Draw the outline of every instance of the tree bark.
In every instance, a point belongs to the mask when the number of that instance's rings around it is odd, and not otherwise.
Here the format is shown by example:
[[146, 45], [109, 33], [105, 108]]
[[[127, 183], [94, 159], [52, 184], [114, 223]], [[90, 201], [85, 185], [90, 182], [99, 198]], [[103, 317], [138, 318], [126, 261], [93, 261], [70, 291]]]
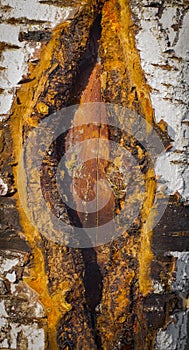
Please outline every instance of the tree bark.
[[[0, 119], [0, 200], [0, 246], [1, 252], [0, 269], [1, 325], [0, 348], [13, 349], [105, 349], [166, 350], [181, 349], [186, 350], [188, 346], [188, 299], [189, 285], [187, 276], [189, 263], [188, 215], [188, 80], [188, 2], [168, 1], [157, 2], [112, 0], [108, 1], [86, 0], [82, 2], [52, 0], [28, 2], [21, 4], [19, 0], [14, 3], [4, 0], [1, 5], [2, 17], [1, 61], [0, 65], [2, 86], [0, 93], [2, 108]], [[63, 189], [63, 194], [59, 192], [57, 176]], [[93, 201], [95, 210], [90, 211], [88, 205]], [[71, 198], [74, 208], [70, 208], [67, 197]], [[58, 174], [64, 154], [64, 164]]]

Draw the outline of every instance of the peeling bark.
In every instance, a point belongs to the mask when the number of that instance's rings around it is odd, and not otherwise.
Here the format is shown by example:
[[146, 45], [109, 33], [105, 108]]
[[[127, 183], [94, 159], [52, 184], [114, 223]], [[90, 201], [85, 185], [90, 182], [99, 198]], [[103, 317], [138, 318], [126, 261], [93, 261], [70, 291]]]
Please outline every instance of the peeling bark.
[[[112, 0], [108, 1], [35, 1], [32, 7], [24, 3], [21, 10], [19, 3], [3, 0], [2, 7], [1, 69], [2, 85], [0, 92], [2, 103], [0, 119], [0, 194], [1, 198], [0, 211], [1, 224], [0, 233], [1, 260], [0, 265], [1, 327], [0, 348], [21, 349], [147, 349], [187, 349], [188, 281], [186, 275], [188, 268], [188, 191], [187, 162], [188, 140], [187, 132], [188, 90], [188, 50], [186, 40], [188, 33], [188, 2], [168, 1], [157, 2]], [[70, 232], [60, 232], [53, 223], [49, 222], [48, 232], [43, 232], [46, 216], [41, 215], [35, 161], [38, 152], [43, 152], [43, 144], [29, 143], [25, 157], [28, 167], [19, 169], [20, 155], [33, 130], [39, 129], [41, 122], [48, 119], [49, 115], [77, 103], [79, 104], [68, 131], [51, 145], [41, 164], [41, 187], [44, 198], [52, 213], [70, 227]], [[138, 215], [129, 229], [120, 223], [121, 234], [105, 244], [89, 248], [72, 248], [69, 240], [79, 244], [74, 236], [74, 225], [83, 228], [83, 233], [87, 238], [87, 228], [95, 225], [98, 243], [98, 228], [105, 222], [109, 222], [125, 208], [123, 218], [127, 220], [127, 208], [124, 202], [126, 197], [131, 211], [141, 199], [141, 194], [143, 199]], [[67, 158], [62, 176], [64, 182], [66, 171], [68, 181], [67, 186], [76, 205], [77, 214], [62, 202], [56, 184], [56, 171], [63, 154], [77, 142], [85, 141], [90, 138], [115, 141], [110, 147], [106, 146], [81, 167], [77, 160], [85, 159], [90, 150], [84, 146], [76, 148], [76, 153]], [[149, 152], [127, 129], [128, 123], [135, 124], [137, 115], [141, 115], [148, 123], [146, 134], [150, 135], [150, 125], [157, 133], [165, 146], [165, 152], [159, 157], [155, 167], [151, 161]], [[102, 106], [97, 127], [89, 123], [96, 107], [88, 115], [83, 129], [77, 127], [78, 120], [82, 121], [82, 105], [88, 102], [114, 103], [111, 116]], [[41, 231], [35, 227], [23, 207], [19, 195], [26, 198], [28, 205], [37, 205], [34, 214], [41, 223]], [[152, 208], [154, 213], [151, 217], [154, 222], [170, 194], [169, 202], [165, 212], [154, 229], [148, 230], [146, 223]], [[130, 157], [120, 153], [120, 147], [124, 148], [137, 160], [126, 185], [122, 173], [127, 173]], [[87, 202], [95, 198], [94, 186], [98, 179], [105, 180], [96, 191], [96, 213], [85, 213]], [[123, 117], [119, 113], [116, 104], [134, 113]], [[133, 178], [137, 184], [134, 194], [127, 190]], [[100, 205], [110, 195], [110, 201], [102, 210], [98, 211]], [[36, 186], [36, 198], [31, 196], [33, 186]], [[65, 237], [66, 244], [59, 243], [59, 237]], [[119, 128], [109, 127], [115, 120]], [[111, 153], [114, 162], [106, 162]], [[56, 113], [53, 126], [57, 129]], [[165, 168], [167, 159], [171, 168]], [[32, 183], [28, 180], [32, 173]]]

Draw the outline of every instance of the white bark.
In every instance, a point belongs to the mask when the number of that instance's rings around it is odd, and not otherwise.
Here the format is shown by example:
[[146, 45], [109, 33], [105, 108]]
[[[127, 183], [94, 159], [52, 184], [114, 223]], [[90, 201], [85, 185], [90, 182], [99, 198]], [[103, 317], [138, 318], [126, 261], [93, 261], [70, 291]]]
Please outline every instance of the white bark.
[[[6, 251], [6, 253], [1, 251], [0, 264], [0, 293], [2, 299], [0, 303], [0, 348], [14, 349], [18, 349], [18, 339], [21, 338], [19, 342], [22, 345], [22, 349], [39, 350], [45, 349], [45, 337], [44, 330], [40, 322], [44, 316], [42, 305], [38, 301], [37, 295], [33, 291], [28, 288], [26, 284], [19, 279], [19, 274], [23, 271], [25, 259], [25, 253], [12, 252]], [[17, 307], [13, 306], [17, 304]]]
[[[159, 159], [156, 166], [156, 171], [167, 188], [168, 194], [179, 193], [183, 202], [189, 203], [189, 170], [188, 166], [189, 124], [188, 106], [189, 94], [189, 71], [188, 67], [189, 61], [189, 9], [185, 1], [159, 1], [155, 7], [146, 0], [131, 0], [131, 6], [134, 17], [138, 25], [138, 32], [136, 36], [136, 45], [140, 53], [142, 67], [147, 81], [151, 88], [151, 97], [157, 123], [162, 120], [167, 123], [169, 136], [173, 139], [172, 148]], [[37, 0], [2, 0], [1, 4], [2, 16], [2, 22], [0, 26], [0, 42], [5, 42], [5, 48], [0, 59], [1, 73], [0, 86], [3, 90], [0, 96], [0, 123], [6, 122], [12, 103], [18, 83], [28, 71], [28, 61], [38, 58], [42, 43], [20, 42], [18, 38], [21, 31], [50, 29], [69, 18], [75, 10], [71, 7], [61, 7], [39, 3]], [[10, 258], [7, 251], [7, 257], [2, 261], [0, 273], [0, 287], [5, 293], [5, 300], [0, 303], [1, 316], [0, 323], [1, 329], [0, 348], [16, 349], [18, 335], [23, 333], [23, 339], [27, 339], [26, 349], [30, 350], [40, 350], [45, 349], [45, 341], [44, 330], [39, 325], [37, 320], [43, 318], [43, 311], [41, 305], [36, 301], [36, 297], [25, 285], [18, 283], [15, 277], [18, 272], [18, 267], [23, 265], [23, 256], [19, 255]], [[184, 350], [186, 343], [186, 334], [187, 312], [183, 311], [175, 315], [176, 319], [164, 330], [160, 330], [157, 336], [156, 350]], [[31, 315], [37, 321], [27, 326], [16, 321], [14, 317], [16, 310], [13, 310], [13, 317], [10, 321], [6, 312], [6, 288], [3, 283], [3, 279], [8, 280], [12, 296], [18, 298], [20, 287], [26, 299], [28, 310], [35, 308], [36, 315]], [[176, 282], [172, 286], [173, 290], [188, 292], [189, 288], [186, 273], [189, 269], [189, 261], [188, 254], [178, 254]], [[170, 171], [164, 166], [166, 156], [170, 163]], [[11, 18], [17, 19], [15, 24], [8, 23]], [[161, 287], [157, 291], [161, 291]]]
[[[162, 120], [167, 123], [167, 130], [172, 140], [172, 148], [161, 156], [156, 163], [156, 174], [160, 176], [160, 181], [167, 186], [167, 194], [173, 194], [178, 192], [182, 200], [185, 204], [189, 204], [189, 169], [188, 164], [189, 142], [189, 71], [188, 67], [189, 61], [189, 8], [184, 1], [164, 1], [152, 2], [147, 0], [139, 1], [132, 0], [131, 4], [133, 15], [137, 18], [138, 32], [136, 36], [136, 43], [137, 47], [140, 52], [141, 62], [147, 82], [151, 88], [151, 98], [157, 123]], [[172, 323], [164, 330], [159, 331], [157, 337], [156, 350], [184, 350], [186, 345], [188, 312], [183, 311], [175, 315]], [[176, 280], [173, 286], [173, 290], [188, 293], [189, 289], [188, 283], [186, 280], [186, 273], [189, 269], [189, 264], [188, 253], [180, 253], [172, 252], [172, 255], [177, 256], [177, 271]], [[165, 160], [166, 157], [168, 159], [170, 166], [168, 170]], [[161, 287], [157, 291], [161, 291]]]
[[[42, 30], [50, 30], [58, 24], [67, 20], [72, 14], [74, 10], [72, 7], [61, 7], [45, 4], [41, 4], [36, 0], [1, 0], [1, 7], [0, 42], [4, 43], [5, 47], [0, 59], [0, 66], [4, 69], [0, 71], [0, 86], [3, 90], [0, 96], [0, 123], [6, 123], [15, 94], [16, 89], [20, 87], [19, 82], [28, 72], [28, 63], [33, 60], [39, 58], [41, 43], [35, 42], [19, 41], [19, 33], [24, 32]], [[24, 255], [7, 251], [1, 253], [0, 270], [0, 295], [4, 294], [3, 298], [0, 304], [0, 348], [14, 349], [18, 349], [18, 340], [21, 345], [19, 348], [30, 350], [42, 350], [46, 348], [45, 341], [45, 334], [41, 322], [44, 316], [42, 306], [37, 300], [37, 295], [28, 288], [26, 284], [20, 281], [16, 277], [23, 268], [24, 261]], [[5, 310], [11, 306], [12, 297], [16, 299], [17, 309], [11, 310], [12, 318]], [[5, 281], [11, 291], [7, 300], [7, 289]], [[11, 18], [15, 19], [15, 24], [9, 24]], [[0, 179], [0, 185], [4, 181]]]
[[[65, 21], [71, 16], [74, 10], [72, 7], [61, 7], [45, 4], [40, 4], [40, 2], [36, 0], [28, 1], [30, 0], [2, 0], [0, 9], [1, 13], [0, 36], [0, 42], [4, 42], [6, 46], [1, 56], [0, 61], [0, 66], [4, 68], [1, 72], [0, 81], [0, 87], [4, 90], [0, 97], [0, 121], [4, 121], [9, 113], [16, 89], [19, 85], [17, 84], [28, 71], [28, 63], [38, 57], [41, 46], [41, 42], [33, 42], [19, 41], [19, 33], [23, 31], [26, 32], [30, 30], [34, 31], [41, 30], [48, 30]], [[10, 19], [15, 19], [15, 24], [9, 24]]]
[[[171, 150], [161, 157], [157, 163], [156, 170], [158, 175], [161, 176], [162, 180], [167, 186], [167, 190], [169, 194], [173, 194], [178, 191], [181, 196], [183, 201], [189, 202], [189, 173], [188, 162], [189, 130], [188, 126], [189, 120], [188, 110], [189, 90], [189, 72], [188, 68], [189, 56], [189, 43], [188, 39], [189, 31], [189, 10], [187, 5], [182, 1], [160, 1], [155, 3], [156, 7], [149, 1], [131, 1], [133, 14], [137, 17], [138, 23], [138, 32], [136, 36], [136, 44], [140, 54], [142, 67], [144, 71], [147, 82], [151, 88], [151, 98], [153, 107], [155, 111], [155, 117], [157, 122], [163, 121], [167, 123], [168, 127], [168, 132], [173, 141]], [[166, 166], [165, 157], [169, 158], [170, 170]]]

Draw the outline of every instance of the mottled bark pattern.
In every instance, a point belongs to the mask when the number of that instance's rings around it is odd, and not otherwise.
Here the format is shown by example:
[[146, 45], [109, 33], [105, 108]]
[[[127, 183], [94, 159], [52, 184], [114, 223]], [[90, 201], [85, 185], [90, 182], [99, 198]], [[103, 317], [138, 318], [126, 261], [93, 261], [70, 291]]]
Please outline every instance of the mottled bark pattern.
[[[188, 252], [188, 206], [182, 202], [178, 192], [171, 196], [165, 214], [152, 232], [145, 232], [145, 223], [152, 206], [159, 183], [155, 176], [154, 167], [146, 150], [127, 130], [127, 121], [134, 123], [137, 115], [141, 115], [159, 134], [168, 152], [171, 148], [171, 140], [165, 122], [156, 123], [154, 108], [151, 99], [151, 89], [146, 80], [135, 38], [139, 32], [138, 2], [118, 0], [102, 1], [66, 1], [46, 0], [39, 3], [58, 7], [73, 6], [73, 14], [64, 22], [51, 29], [21, 30], [18, 37], [20, 42], [40, 43], [40, 48], [35, 50], [35, 57], [29, 65], [29, 72], [20, 79], [10, 114], [3, 113], [4, 125], [0, 124], [1, 181], [0, 186], [1, 203], [0, 208], [0, 246], [2, 258], [0, 262], [0, 292], [2, 299], [2, 323], [0, 347], [24, 349], [67, 349], [142, 350], [163, 349], [165, 330], [178, 318], [178, 327], [182, 330], [182, 317], [178, 316], [188, 308], [188, 284], [180, 290], [175, 286], [176, 256], [170, 251]], [[18, 178], [18, 164], [20, 154], [32, 130], [51, 114], [76, 103], [80, 104], [73, 119], [73, 126], [77, 125], [82, 104], [88, 102], [115, 103], [134, 112], [122, 119], [115, 105], [110, 116], [102, 107], [99, 122], [101, 128], [86, 125], [80, 130], [76, 127], [63, 134], [50, 147], [41, 165], [41, 185], [44, 198], [53, 214], [70, 226], [70, 232], [59, 232], [53, 224], [49, 223], [49, 236], [36, 230], [22, 208], [18, 192], [18, 183], [23, 185], [23, 192], [29, 203], [36, 203], [36, 208], [40, 208], [40, 203], [30, 195], [31, 184], [27, 184], [29, 173], [33, 174], [32, 187], [36, 185], [35, 170], [35, 156], [44, 146], [36, 142], [29, 145], [24, 159], [31, 159], [29, 167], [23, 171], [23, 178]], [[135, 194], [128, 192], [118, 167], [128, 171], [129, 156], [123, 156], [116, 145], [103, 149], [104, 155], [112, 155], [114, 162], [110, 163], [100, 159], [90, 160], [81, 168], [67, 158], [68, 189], [74, 188], [84, 201], [83, 208], [72, 192], [78, 214], [64, 206], [56, 185], [56, 170], [62, 156], [74, 142], [86, 140], [91, 136], [113, 141], [133, 156], [137, 164], [128, 176], [128, 184], [134, 179], [137, 184]], [[92, 248], [71, 248], [56, 242], [60, 236], [79, 244], [74, 236], [73, 224], [80, 226], [86, 235], [86, 228], [96, 223], [100, 225], [116, 216], [118, 221], [126, 197], [131, 211], [136, 205], [143, 194], [143, 202], [137, 216], [128, 230], [120, 223], [120, 236], [105, 245]], [[96, 206], [111, 192], [109, 204], [98, 213], [87, 215], [82, 214], [86, 202], [94, 198], [94, 186], [97, 179], [105, 179], [108, 183], [102, 186]], [[160, 19], [167, 3], [176, 6], [177, 2], [165, 1], [166, 5], [141, 1], [143, 7], [157, 10]], [[157, 214], [166, 198], [165, 189], [158, 189], [156, 208]], [[1, 51], [20, 48], [15, 44], [1, 43]], [[29, 19], [29, 25], [43, 25], [44, 21]], [[106, 126], [114, 121], [118, 122], [119, 130]], [[179, 22], [180, 27], [189, 5], [184, 1], [185, 11]], [[6, 24], [17, 24], [13, 17], [7, 20], [5, 15]], [[81, 159], [89, 150], [85, 148], [79, 151]], [[160, 69], [172, 70], [168, 63]], [[10, 328], [16, 336], [15, 341], [11, 339]], [[24, 16], [19, 23], [28, 23]], [[44, 218], [39, 215], [38, 220], [43, 224]], [[12, 10], [7, 6], [4, 12]], [[128, 211], [125, 205], [125, 219]], [[86, 123], [90, 123], [90, 114]], [[55, 116], [54, 124], [57, 129]]]

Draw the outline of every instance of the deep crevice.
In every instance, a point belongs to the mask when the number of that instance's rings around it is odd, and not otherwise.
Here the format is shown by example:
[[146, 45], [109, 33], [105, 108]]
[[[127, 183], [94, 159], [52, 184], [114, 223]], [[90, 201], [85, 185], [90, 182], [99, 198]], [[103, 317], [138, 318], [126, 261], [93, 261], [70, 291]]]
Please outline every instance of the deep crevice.
[[[103, 278], [97, 260], [97, 254], [94, 248], [83, 248], [81, 250], [84, 266], [84, 273], [83, 280], [88, 311], [89, 313], [89, 327], [91, 327], [93, 331], [97, 349], [101, 350], [101, 340], [97, 332], [96, 317], [96, 306], [100, 303], [102, 295], [102, 288]], [[99, 40], [101, 36], [101, 16], [99, 13], [91, 27], [87, 46], [84, 54], [79, 64], [78, 63], [77, 73], [73, 81], [68, 105], [72, 105], [79, 104], [83, 92], [86, 88], [93, 70], [98, 60], [98, 56]], [[66, 206], [58, 195], [58, 189], [52, 178], [48, 175], [50, 168], [47, 166], [42, 166], [42, 173], [41, 182], [44, 196], [47, 194], [50, 186], [51, 188], [52, 197], [50, 201], [52, 206], [51, 209], [55, 215], [58, 215], [56, 204], [57, 201], [60, 207], [62, 206], [66, 212], [71, 225], [82, 228], [82, 224], [76, 211]], [[59, 163], [66, 150], [66, 139], [67, 133], [66, 133], [59, 136], [51, 146], [51, 149], [47, 151], [46, 156], [47, 154], [46, 160], [48, 159], [53, 168], [54, 178]], [[83, 235], [82, 240], [86, 239], [87, 244], [85, 245], [89, 246], [89, 238], [83, 229]], [[77, 235], [73, 237], [73, 241], [78, 241], [79, 245], [83, 245], [83, 242], [81, 242], [81, 238]], [[67, 173], [66, 176], [68, 183], [66, 183], [67, 188], [69, 189], [72, 180]], [[68, 316], [69, 321], [69, 315], [66, 315], [64, 321], [65, 323]], [[67, 172], [66, 167], [64, 170]]]
[[100, 303], [102, 295], [102, 291], [103, 277], [100, 270], [99, 266], [97, 262], [97, 255], [96, 251], [92, 248], [85, 248], [87, 249], [82, 249], [82, 253], [83, 259], [85, 266], [85, 274], [83, 279], [84, 283], [87, 303], [91, 314], [91, 324], [94, 332], [95, 340], [97, 347], [97, 349], [101, 350], [101, 340], [99, 335], [97, 331], [96, 318], [96, 306]]
[[[101, 273], [100, 268], [97, 262], [97, 254], [94, 248], [86, 248], [82, 250], [83, 259], [85, 266], [85, 271], [83, 279], [85, 290], [87, 303], [90, 311], [91, 317], [91, 324], [94, 332], [95, 340], [98, 349], [101, 349], [101, 340], [96, 328], [96, 306], [100, 303], [102, 295], [102, 289], [103, 277]], [[71, 104], [75, 104], [80, 102], [81, 96], [87, 85], [92, 72], [98, 60], [98, 54], [99, 42], [101, 35], [101, 14], [98, 14], [91, 28], [87, 47], [84, 55], [82, 59], [79, 64], [71, 95], [72, 99]]]
[[99, 42], [101, 35], [101, 14], [98, 14], [93, 24], [92, 25], [90, 30], [88, 42], [85, 53], [82, 58], [78, 66], [76, 76], [73, 82], [71, 94], [70, 93], [71, 99], [70, 97], [69, 105], [79, 104], [82, 94], [86, 87], [88, 83], [91, 74], [98, 60], [98, 54]]

